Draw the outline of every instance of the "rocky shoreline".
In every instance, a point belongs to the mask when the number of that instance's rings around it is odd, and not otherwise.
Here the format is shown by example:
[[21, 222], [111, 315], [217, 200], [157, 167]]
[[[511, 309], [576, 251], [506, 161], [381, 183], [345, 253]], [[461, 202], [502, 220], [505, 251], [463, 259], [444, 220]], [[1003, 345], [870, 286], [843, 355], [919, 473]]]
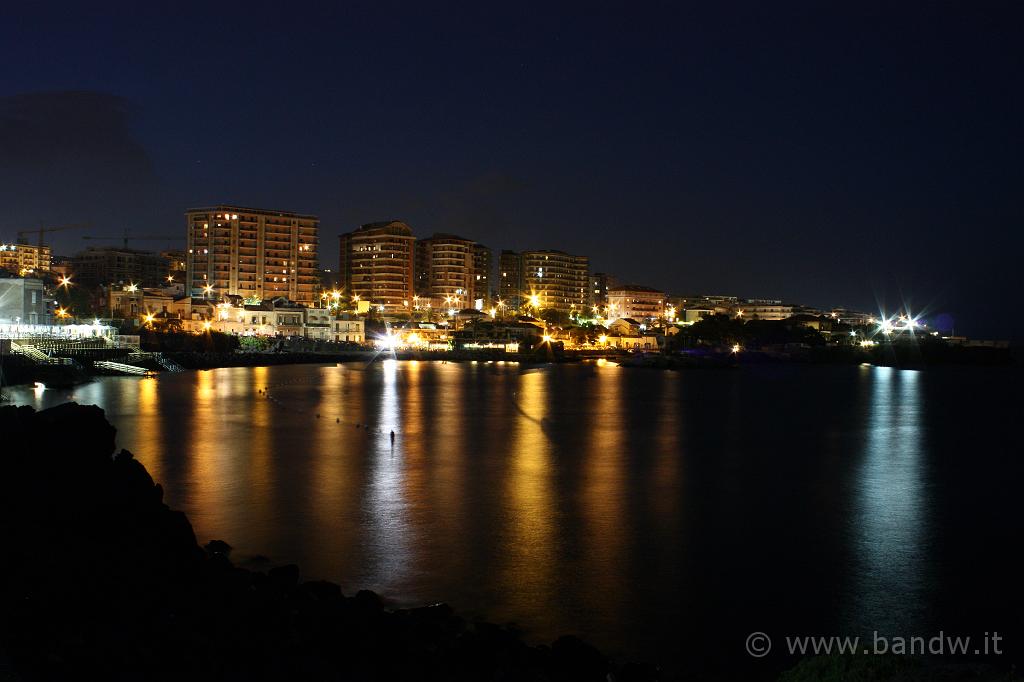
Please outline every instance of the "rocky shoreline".
[[348, 597], [332, 582], [301, 580], [298, 566], [288, 565], [261, 572], [233, 566], [226, 543], [214, 542], [200, 548], [186, 516], [162, 503], [163, 490], [128, 451], [115, 452], [115, 431], [98, 407], [70, 403], [38, 412], [28, 407], [0, 407], [0, 431], [5, 438], [0, 479], [0, 516], [10, 554], [0, 566], [0, 657], [21, 680], [88, 679], [121, 680], [243, 679], [312, 680], [659, 680], [654, 667], [613, 661], [576, 637], [561, 637], [550, 646], [529, 646], [511, 628], [466, 620], [444, 604], [394, 611], [385, 610], [379, 596], [367, 590]]

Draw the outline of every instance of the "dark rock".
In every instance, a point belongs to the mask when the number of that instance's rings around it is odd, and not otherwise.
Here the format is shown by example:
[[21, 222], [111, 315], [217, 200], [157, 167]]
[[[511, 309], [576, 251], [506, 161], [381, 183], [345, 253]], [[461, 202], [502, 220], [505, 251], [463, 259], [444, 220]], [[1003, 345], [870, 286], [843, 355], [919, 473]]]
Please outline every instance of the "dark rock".
[[297, 598], [305, 598], [315, 601], [328, 602], [339, 601], [344, 598], [339, 585], [325, 581], [308, 581], [301, 584], [296, 591]]
[[204, 547], [207, 553], [213, 555], [218, 555], [229, 556], [232, 548], [228, 543], [222, 540], [210, 540]]
[[[218, 539], [201, 548], [185, 515], [164, 505], [162, 490], [129, 451], [114, 452], [114, 431], [98, 408], [69, 404], [36, 413], [32, 408], [0, 407], [0, 428], [5, 444], [0, 450], [0, 535], [11, 549], [0, 563], [0, 645], [16, 675], [25, 680], [84, 679], [125, 680], [393, 680], [603, 680], [613, 668], [599, 652], [575, 638], [560, 638], [552, 648], [527, 646], [512, 628], [483, 623], [468, 625], [445, 604], [389, 613], [378, 595], [365, 589], [347, 600], [337, 585], [317, 580], [300, 584], [298, 566], [275, 566], [266, 573], [238, 568], [229, 560], [230, 545]], [[645, 680], [637, 668], [625, 667], [622, 679]]]
[[294, 589], [298, 584], [300, 572], [298, 566], [293, 564], [288, 564], [272, 568], [267, 572], [268, 581], [280, 589], [287, 591]]
[[595, 648], [574, 636], [562, 636], [555, 641], [552, 646], [552, 653], [559, 679], [568, 680], [591, 681], [605, 681], [610, 670], [608, 660]]

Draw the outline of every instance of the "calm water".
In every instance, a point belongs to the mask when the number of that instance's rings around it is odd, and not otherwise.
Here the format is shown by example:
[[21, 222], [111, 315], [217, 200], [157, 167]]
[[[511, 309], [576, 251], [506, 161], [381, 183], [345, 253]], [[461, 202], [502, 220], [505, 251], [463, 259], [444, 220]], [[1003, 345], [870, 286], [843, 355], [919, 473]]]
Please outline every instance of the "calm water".
[[108, 378], [70, 391], [14, 389], [15, 401], [42, 407], [70, 400], [101, 405], [118, 429], [118, 445], [130, 449], [165, 487], [167, 503], [188, 513], [200, 541], [221, 538], [234, 545], [236, 561], [257, 555], [301, 565], [304, 575], [337, 581], [348, 592], [367, 587], [402, 605], [445, 600], [468, 614], [519, 624], [532, 640], [576, 632], [612, 652], [661, 661], [673, 669], [769, 672], [786, 663], [775, 656], [755, 662], [743, 652], [747, 633], [832, 635], [876, 631], [891, 635], [1004, 633], [1007, 649], [1020, 651], [1022, 593], [1016, 549], [1022, 536], [1019, 373], [1008, 370], [766, 367], [677, 373], [578, 364], [524, 372], [515, 364], [388, 363], [370, 365], [236, 368], [162, 375], [154, 379]]

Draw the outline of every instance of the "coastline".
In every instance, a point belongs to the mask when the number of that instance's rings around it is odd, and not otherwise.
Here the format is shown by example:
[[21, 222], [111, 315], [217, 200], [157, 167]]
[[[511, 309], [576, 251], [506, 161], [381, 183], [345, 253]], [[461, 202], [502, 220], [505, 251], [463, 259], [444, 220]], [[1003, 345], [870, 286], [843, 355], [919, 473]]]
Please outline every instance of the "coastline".
[[[549, 349], [531, 353], [508, 353], [498, 350], [401, 351], [349, 350], [211, 351], [182, 350], [163, 351], [162, 355], [188, 370], [296, 364], [349, 363], [369, 363], [386, 359], [449, 362], [505, 362], [525, 364], [572, 363], [607, 361], [623, 367], [678, 371], [700, 369], [733, 369], [766, 364], [823, 365], [866, 365], [912, 369], [946, 366], [1012, 367], [1022, 364], [1018, 349], [968, 348], [948, 346], [882, 346], [867, 349], [850, 347], [802, 348], [782, 351], [745, 350], [735, 353], [698, 348], [670, 354], [658, 352], [642, 353], [581, 351]], [[67, 387], [87, 382], [103, 374], [79, 365], [35, 365], [17, 356], [4, 356], [2, 386], [13, 386], [41, 382], [49, 386]], [[154, 372], [166, 371], [156, 362], [144, 362], [140, 365]]]
[[[378, 595], [365, 589], [349, 597], [330, 581], [302, 581], [297, 565], [280, 566], [264, 572], [241, 568], [231, 563], [228, 544], [218, 540], [200, 548], [187, 517], [163, 503], [163, 490], [129, 451], [114, 449], [115, 431], [100, 408], [69, 403], [38, 412], [28, 407], [0, 407], [0, 426], [7, 439], [0, 490], [3, 530], [17, 553], [2, 564], [0, 636], [13, 671], [27, 679], [197, 679], [478, 680], [659, 680], [655, 667], [614, 661], [574, 636], [562, 636], [549, 646], [528, 646], [512, 628], [464, 619], [443, 603], [389, 612]], [[48, 431], [75, 434], [75, 448], [37, 436]]]

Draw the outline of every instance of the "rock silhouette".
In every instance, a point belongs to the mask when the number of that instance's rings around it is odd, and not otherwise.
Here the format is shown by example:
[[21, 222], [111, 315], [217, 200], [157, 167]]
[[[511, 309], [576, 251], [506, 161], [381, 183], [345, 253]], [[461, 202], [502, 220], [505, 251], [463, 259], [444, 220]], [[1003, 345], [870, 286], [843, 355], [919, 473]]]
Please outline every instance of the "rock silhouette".
[[0, 430], [4, 444], [0, 458], [0, 525], [8, 550], [0, 565], [0, 651], [22, 679], [193, 680], [638, 680], [656, 679], [655, 670], [633, 664], [621, 667], [575, 637], [562, 637], [551, 646], [528, 646], [509, 628], [464, 620], [444, 604], [397, 611], [386, 611], [378, 594], [364, 590], [348, 598], [335, 583], [301, 580], [298, 566], [279, 566], [263, 572], [238, 568], [229, 560], [230, 545], [216, 540], [201, 548], [185, 515], [163, 504], [163, 490], [127, 450], [115, 453], [115, 431], [98, 407], [68, 404], [38, 412], [28, 407], [0, 407]]

